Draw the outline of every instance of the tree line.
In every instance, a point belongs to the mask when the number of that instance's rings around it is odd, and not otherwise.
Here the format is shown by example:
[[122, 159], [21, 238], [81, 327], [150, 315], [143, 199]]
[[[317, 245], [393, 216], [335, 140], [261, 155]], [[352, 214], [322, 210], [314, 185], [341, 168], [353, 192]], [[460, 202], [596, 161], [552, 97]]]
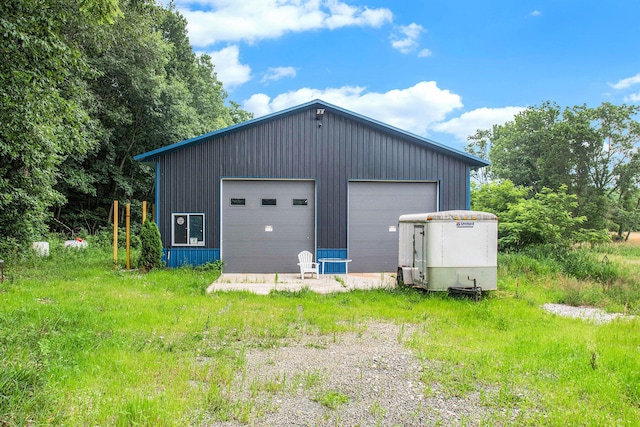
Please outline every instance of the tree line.
[[621, 240], [640, 227], [640, 124], [637, 120], [640, 107], [605, 103], [593, 108], [582, 105], [561, 109], [556, 103], [546, 102], [538, 106], [529, 107], [515, 116], [514, 120], [487, 130], [479, 130], [468, 138], [467, 152], [492, 161], [492, 165], [475, 173], [476, 183], [472, 198], [474, 208], [496, 212], [501, 216], [501, 244], [507, 249], [536, 244], [552, 244], [602, 240], [613, 231]]
[[[152, 200], [154, 188], [153, 172], [148, 165], [132, 160], [134, 155], [250, 119], [251, 115], [228, 99], [209, 56], [195, 54], [187, 36], [186, 21], [171, 5], [164, 7], [151, 0], [6, 0], [0, 3], [0, 250], [15, 248], [52, 230], [84, 230], [91, 233], [109, 224], [113, 201]], [[636, 119], [640, 107], [605, 103], [597, 107], [575, 106], [561, 109], [556, 103], [548, 102], [526, 109], [509, 122], [471, 135], [466, 151], [492, 161], [492, 165], [475, 174], [480, 185], [472, 191], [475, 205], [502, 215], [513, 205], [510, 215], [516, 218], [517, 203], [543, 204], [557, 194], [574, 220], [568, 230], [613, 230], [621, 237], [640, 226], [640, 156], [638, 149], [640, 126]], [[520, 209], [520, 216], [535, 210], [530, 206]]]
[[109, 224], [113, 200], [151, 200], [154, 188], [153, 172], [149, 166], [133, 160], [133, 155], [250, 119], [251, 115], [228, 99], [209, 56], [195, 54], [187, 36], [186, 21], [172, 6], [162, 6], [151, 0], [4, 0], [0, 5], [0, 248], [7, 250], [44, 235], [51, 229], [94, 231]]

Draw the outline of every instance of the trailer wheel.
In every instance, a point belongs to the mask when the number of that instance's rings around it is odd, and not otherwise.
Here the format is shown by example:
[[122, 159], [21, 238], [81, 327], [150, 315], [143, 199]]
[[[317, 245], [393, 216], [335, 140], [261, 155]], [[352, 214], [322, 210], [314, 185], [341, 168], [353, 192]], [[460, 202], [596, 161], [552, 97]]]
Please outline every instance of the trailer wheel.
[[405, 285], [404, 284], [403, 272], [402, 268], [398, 268], [396, 280], [396, 284], [400, 287]]

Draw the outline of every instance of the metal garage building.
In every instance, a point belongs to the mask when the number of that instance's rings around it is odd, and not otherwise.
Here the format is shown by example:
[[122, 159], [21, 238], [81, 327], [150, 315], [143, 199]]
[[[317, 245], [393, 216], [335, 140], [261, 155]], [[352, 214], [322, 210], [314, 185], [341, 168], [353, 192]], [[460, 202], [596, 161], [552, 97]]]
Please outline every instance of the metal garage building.
[[[397, 260], [397, 221], [400, 214], [469, 208], [470, 170], [488, 165], [486, 161], [327, 103], [317, 100], [136, 156], [136, 160], [156, 163], [156, 220], [160, 229], [168, 265], [198, 264], [223, 258], [226, 272], [296, 272], [297, 252], [308, 249], [316, 258], [335, 257], [352, 259], [349, 270], [353, 272], [395, 271]], [[332, 272], [344, 267], [337, 264]]]

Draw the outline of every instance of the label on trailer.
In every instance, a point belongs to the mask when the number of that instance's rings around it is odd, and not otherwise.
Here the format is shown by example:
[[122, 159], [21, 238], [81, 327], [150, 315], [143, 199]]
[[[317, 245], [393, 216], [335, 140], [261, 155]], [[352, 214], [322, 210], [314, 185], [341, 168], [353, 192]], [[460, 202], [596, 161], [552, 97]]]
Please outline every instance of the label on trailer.
[[456, 227], [459, 228], [474, 228], [475, 222], [471, 221], [459, 221], [456, 223]]

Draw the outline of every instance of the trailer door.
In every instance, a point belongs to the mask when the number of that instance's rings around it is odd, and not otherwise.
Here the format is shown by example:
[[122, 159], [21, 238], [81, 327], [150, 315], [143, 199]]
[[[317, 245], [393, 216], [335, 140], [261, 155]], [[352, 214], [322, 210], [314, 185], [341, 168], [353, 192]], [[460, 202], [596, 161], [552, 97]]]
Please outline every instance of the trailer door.
[[414, 225], [413, 246], [413, 257], [412, 274], [414, 282], [417, 282], [421, 284], [426, 284], [427, 280], [426, 273], [427, 273], [426, 264], [426, 256], [425, 251], [426, 247], [425, 230], [425, 225]]

